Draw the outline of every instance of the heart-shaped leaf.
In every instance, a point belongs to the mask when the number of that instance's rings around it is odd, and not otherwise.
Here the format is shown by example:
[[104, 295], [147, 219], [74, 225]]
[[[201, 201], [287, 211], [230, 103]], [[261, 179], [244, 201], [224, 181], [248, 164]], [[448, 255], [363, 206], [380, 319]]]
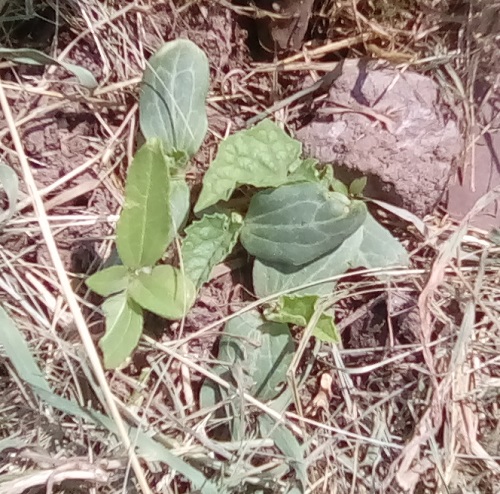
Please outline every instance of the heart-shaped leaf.
[[254, 291], [258, 297], [265, 297], [286, 291], [291, 291], [295, 294], [328, 295], [334, 288], [337, 282], [333, 281], [316, 285], [296, 291], [295, 289], [308, 284], [340, 275], [348, 270], [362, 267], [369, 268], [380, 268], [394, 266], [407, 266], [409, 261], [407, 252], [397, 239], [391, 235], [389, 231], [376, 222], [372, 215], [368, 213], [362, 226], [335, 250], [309, 264], [298, 268], [265, 262], [256, 259], [254, 263], [253, 274]]
[[336, 248], [362, 225], [367, 211], [365, 204], [359, 201], [351, 201], [341, 194], [327, 191], [320, 183], [297, 183], [259, 192], [252, 198], [241, 234], [241, 242], [247, 251], [262, 261], [297, 266], [311, 262]]
[[293, 173], [300, 165], [301, 143], [293, 139], [274, 123], [268, 120], [264, 120], [253, 128], [239, 132], [229, 137], [221, 143], [216, 158], [211, 164], [203, 180], [203, 187], [194, 210], [198, 212], [211, 206], [222, 200], [227, 201], [238, 186], [245, 185], [251, 185], [257, 187], [276, 187], [287, 183], [289, 173]]

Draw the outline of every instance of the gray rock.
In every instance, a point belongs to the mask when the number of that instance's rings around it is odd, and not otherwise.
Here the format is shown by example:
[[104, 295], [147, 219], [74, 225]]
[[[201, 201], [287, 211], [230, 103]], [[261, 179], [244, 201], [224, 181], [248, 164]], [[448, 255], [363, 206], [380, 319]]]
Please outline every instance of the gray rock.
[[368, 176], [368, 183], [365, 193], [368, 197], [380, 199], [404, 208], [422, 216], [432, 211], [441, 198], [446, 188], [454, 163], [462, 151], [463, 140], [453, 114], [440, 102], [438, 86], [433, 80], [425, 76], [407, 71], [403, 73], [392, 67], [368, 66], [363, 61], [346, 63], [342, 74], [333, 84], [326, 99], [311, 123], [297, 131], [296, 136], [304, 145], [305, 153], [315, 157], [322, 162], [335, 164], [335, 176], [348, 183], [355, 177]]
[[[476, 118], [480, 123], [474, 131], [474, 136], [477, 140], [474, 145], [474, 151], [467, 156], [467, 168], [452, 176], [447, 194], [447, 210], [451, 216], [458, 220], [462, 220], [482, 196], [500, 186], [500, 134], [496, 131], [500, 126], [500, 89], [496, 89], [490, 97], [478, 110]], [[498, 199], [488, 204], [488, 206], [471, 219], [471, 224], [481, 229], [488, 230], [495, 228], [500, 228], [500, 200]]]

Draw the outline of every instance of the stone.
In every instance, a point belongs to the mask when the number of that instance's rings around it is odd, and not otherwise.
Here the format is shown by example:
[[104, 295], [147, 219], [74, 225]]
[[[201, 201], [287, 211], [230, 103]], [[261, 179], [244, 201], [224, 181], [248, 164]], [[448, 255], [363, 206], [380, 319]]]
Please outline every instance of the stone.
[[[497, 130], [500, 126], [500, 88], [482, 105], [478, 112], [477, 118], [482, 124], [476, 128], [474, 134], [477, 138], [474, 147], [474, 153], [467, 158], [468, 166], [463, 170], [458, 170], [452, 177], [447, 195], [447, 210], [452, 217], [460, 221], [470, 211], [478, 199], [495, 188], [500, 186], [500, 134]], [[471, 219], [471, 224], [476, 227], [488, 231], [494, 228], [500, 228], [500, 200], [496, 199], [489, 204], [480, 212]]]
[[333, 163], [336, 177], [347, 183], [360, 176], [366, 176], [368, 180], [365, 196], [382, 200], [404, 208], [420, 216], [430, 213], [442, 198], [454, 166], [463, 150], [463, 140], [453, 112], [441, 100], [438, 85], [429, 77], [409, 71], [404, 72], [390, 66], [375, 62], [349, 60], [345, 65], [341, 75], [333, 83], [326, 98], [310, 123], [296, 131], [296, 137], [303, 143], [305, 155], [312, 156], [324, 163]]

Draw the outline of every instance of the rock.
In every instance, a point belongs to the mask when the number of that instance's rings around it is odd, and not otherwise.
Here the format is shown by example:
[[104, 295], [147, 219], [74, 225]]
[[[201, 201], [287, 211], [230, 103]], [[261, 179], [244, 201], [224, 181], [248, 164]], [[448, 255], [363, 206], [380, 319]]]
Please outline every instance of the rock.
[[322, 163], [334, 163], [336, 177], [348, 183], [354, 178], [367, 175], [368, 183], [365, 193], [368, 197], [377, 198], [407, 209], [416, 214], [422, 216], [432, 211], [441, 198], [447, 186], [454, 163], [462, 152], [463, 140], [453, 115], [440, 100], [438, 86], [431, 78], [409, 71], [403, 72], [387, 66], [372, 66], [362, 61], [348, 61], [344, 66], [342, 74], [333, 84], [325, 101], [311, 122], [297, 131], [296, 136], [304, 145], [305, 153], [319, 159]]
[[[447, 209], [450, 215], [460, 221], [468, 213], [479, 198], [496, 187], [500, 187], [500, 134], [496, 131], [500, 126], [500, 89], [497, 89], [496, 94], [492, 94], [488, 101], [480, 108], [477, 117], [485, 131], [478, 127], [474, 133], [478, 138], [474, 146], [474, 153], [470, 156], [469, 165], [464, 172], [456, 173], [452, 177], [447, 195]], [[500, 227], [500, 199], [491, 203], [471, 220], [471, 224], [481, 229], [488, 230]]]

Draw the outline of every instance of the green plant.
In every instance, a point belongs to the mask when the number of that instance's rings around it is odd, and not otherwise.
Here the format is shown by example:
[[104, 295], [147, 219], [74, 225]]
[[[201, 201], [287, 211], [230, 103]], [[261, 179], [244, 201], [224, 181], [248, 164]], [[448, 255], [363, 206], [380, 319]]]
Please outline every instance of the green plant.
[[[284, 387], [295, 351], [289, 324], [308, 328], [314, 337], [322, 341], [336, 343], [339, 338], [335, 325], [332, 302], [337, 276], [358, 267], [375, 268], [408, 264], [408, 256], [401, 244], [372, 217], [360, 196], [366, 182], [365, 178], [356, 180], [348, 187], [334, 177], [332, 166], [321, 167], [314, 160], [301, 158], [301, 146], [270, 121], [264, 121], [251, 129], [239, 132], [225, 140], [204, 178], [203, 187], [194, 211], [201, 211], [229, 198], [236, 187], [247, 185], [263, 188], [251, 197], [240, 235], [242, 245], [255, 257], [253, 267], [253, 290], [258, 297], [267, 301], [262, 312], [254, 311], [237, 316], [227, 323], [222, 333], [217, 366], [212, 370], [237, 387], [268, 402], [268, 406], [281, 414], [292, 400], [291, 389]], [[244, 414], [241, 401], [230, 399], [228, 391], [207, 380], [202, 388], [201, 405], [209, 409], [219, 403], [228, 403], [219, 412], [218, 418], [225, 418], [233, 441], [242, 438], [241, 418]], [[258, 420], [260, 430], [269, 432], [282, 452], [292, 460], [289, 465], [296, 470], [297, 478], [305, 482], [303, 450], [297, 441], [291, 442], [290, 433], [285, 427], [268, 424], [268, 417], [262, 416]]]
[[[338, 340], [332, 304], [336, 276], [356, 267], [377, 268], [408, 263], [406, 251], [392, 235], [374, 220], [361, 197], [366, 179], [355, 180], [349, 187], [335, 179], [331, 165], [322, 167], [313, 159], [302, 159], [302, 146], [271, 121], [265, 120], [252, 128], [235, 133], [221, 143], [216, 157], [207, 170], [199, 198], [194, 208], [197, 218], [184, 229], [190, 206], [189, 190], [183, 177], [189, 160], [202, 144], [207, 128], [205, 100], [208, 89], [208, 65], [204, 54], [191, 42], [180, 40], [165, 44], [152, 58], [144, 75], [140, 104], [140, 122], [145, 144], [137, 151], [127, 176], [124, 207], [116, 227], [116, 246], [121, 263], [94, 274], [86, 281], [89, 287], [106, 298], [103, 307], [107, 330], [100, 342], [106, 368], [119, 367], [136, 347], [142, 332], [144, 308], [167, 319], [183, 319], [195, 301], [198, 289], [209, 280], [212, 269], [230, 254], [238, 240], [253, 258], [253, 290], [265, 303], [262, 311], [253, 309], [232, 318], [225, 326], [221, 336], [217, 364], [210, 370], [237, 389], [267, 403], [270, 408], [281, 414], [288, 406], [292, 397], [291, 388], [286, 386], [296, 353], [290, 325], [306, 327], [306, 335], [335, 344]], [[217, 417], [225, 419], [225, 432], [235, 440], [244, 440], [246, 429], [244, 400], [233, 400], [233, 391], [207, 379], [202, 386], [200, 400], [202, 408], [217, 409]], [[271, 438], [287, 458], [302, 491], [307, 481], [305, 449], [287, 428], [265, 415], [256, 418], [261, 434]], [[246, 206], [237, 211], [229, 201], [236, 189], [243, 186], [253, 192]], [[173, 242], [179, 247], [179, 267], [161, 263], [162, 257]], [[224, 487], [229, 490], [242, 479], [234, 475]]]
[[125, 190], [125, 203], [116, 228], [116, 248], [122, 264], [109, 267], [90, 277], [86, 283], [93, 291], [107, 298], [102, 306], [106, 321], [106, 332], [100, 343], [106, 368], [115, 368], [122, 364], [135, 348], [143, 331], [143, 308], [168, 319], [181, 319], [193, 304], [196, 294], [195, 285], [182, 269], [158, 263], [185, 223], [190, 208], [189, 189], [184, 178], [184, 171], [189, 158], [198, 150], [207, 130], [205, 100], [208, 89], [209, 71], [206, 56], [196, 45], [184, 39], [165, 44], [152, 58], [144, 74], [140, 106], [141, 129], [146, 142], [137, 152], [128, 172]]
[[[406, 251], [392, 235], [374, 220], [360, 196], [367, 180], [355, 180], [349, 188], [335, 178], [331, 166], [320, 167], [315, 160], [301, 158], [301, 145], [268, 119], [221, 142], [217, 156], [205, 174], [202, 190], [194, 209], [198, 216], [185, 230], [181, 243], [179, 267], [157, 264], [184, 225], [189, 209], [189, 192], [183, 176], [189, 159], [200, 147], [207, 129], [205, 99], [208, 89], [208, 65], [204, 53], [186, 39], [165, 44], [151, 59], [144, 76], [140, 104], [140, 123], [146, 142], [138, 151], [129, 170], [125, 190], [125, 204], [116, 229], [117, 250], [123, 265], [110, 267], [90, 277], [87, 282], [89, 287], [107, 298], [103, 306], [106, 322], [106, 333], [100, 343], [106, 366], [115, 367], [121, 364], [137, 345], [143, 326], [142, 310], [146, 309], [168, 319], [182, 319], [194, 302], [197, 290], [209, 280], [212, 269], [229, 255], [239, 238], [245, 249], [254, 257], [253, 288], [259, 298], [277, 298], [260, 312], [237, 318], [224, 329], [223, 338], [231, 338], [235, 327], [245, 327], [245, 334], [279, 328], [279, 335], [287, 334], [289, 324], [307, 326], [313, 317], [318, 318], [312, 335], [325, 341], [338, 341], [332, 310], [323, 300], [335, 287], [334, 277], [356, 267], [375, 268], [408, 263]], [[219, 360], [232, 367], [237, 360], [244, 373], [254, 376], [255, 362], [260, 360], [252, 352], [263, 352], [261, 346], [250, 351], [245, 339], [235, 339], [234, 348], [241, 347], [239, 352], [220, 351]], [[258, 189], [250, 199], [246, 215], [225, 203], [241, 185]], [[263, 384], [266, 400], [278, 395], [277, 387]], [[274, 381], [282, 381], [280, 374], [267, 376]], [[286, 353], [293, 354], [292, 346], [285, 345]], [[271, 351], [267, 357], [277, 358]]]

